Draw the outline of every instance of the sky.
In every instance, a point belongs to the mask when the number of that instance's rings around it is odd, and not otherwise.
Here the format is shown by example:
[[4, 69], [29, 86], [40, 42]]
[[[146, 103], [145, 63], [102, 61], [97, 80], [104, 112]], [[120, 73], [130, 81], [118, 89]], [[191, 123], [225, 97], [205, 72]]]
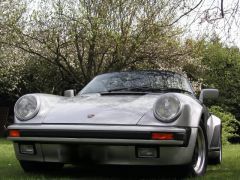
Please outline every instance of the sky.
[[[215, 33], [220, 37], [221, 41], [230, 46], [237, 46], [240, 48], [240, 16], [239, 0], [223, 0], [224, 14], [224, 18], [221, 17], [221, 13], [220, 6], [221, 8], [220, 0], [203, 0], [202, 4], [194, 11], [188, 16], [183, 18], [179, 22], [180, 26], [186, 29], [185, 38], [191, 37], [198, 38], [203, 35], [207, 37]], [[200, 1], [195, 0], [195, 4]], [[233, 13], [236, 17], [234, 19]], [[207, 8], [210, 11], [206, 11]]]

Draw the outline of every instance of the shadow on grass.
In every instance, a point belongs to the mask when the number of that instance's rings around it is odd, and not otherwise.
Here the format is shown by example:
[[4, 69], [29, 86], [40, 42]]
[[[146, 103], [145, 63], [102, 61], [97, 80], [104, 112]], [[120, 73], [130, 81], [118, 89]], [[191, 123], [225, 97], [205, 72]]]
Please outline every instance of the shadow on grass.
[[46, 178], [58, 178], [89, 179], [184, 179], [185, 176], [186, 178], [186, 174], [183, 168], [175, 167], [158, 167], [152, 166], [154, 167], [144, 166], [102, 166], [84, 167], [84, 168], [80, 166], [65, 166], [61, 171], [55, 172], [44, 172], [38, 175], [43, 175], [43, 173]]

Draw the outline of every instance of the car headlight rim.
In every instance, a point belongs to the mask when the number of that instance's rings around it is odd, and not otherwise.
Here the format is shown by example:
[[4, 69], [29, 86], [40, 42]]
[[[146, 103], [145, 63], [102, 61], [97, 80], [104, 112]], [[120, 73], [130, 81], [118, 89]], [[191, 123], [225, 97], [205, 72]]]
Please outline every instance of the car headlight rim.
[[[159, 98], [158, 99], [154, 105], [153, 109], [153, 113], [156, 119], [162, 122], [166, 123], [170, 123], [176, 120], [180, 115], [182, 111], [182, 104], [177, 96], [173, 94], [166, 94], [164, 95], [163, 95]], [[158, 114], [160, 113], [157, 112], [157, 108], [159, 107], [159, 103], [165, 98], [171, 98], [175, 100], [178, 105], [177, 111], [175, 112], [173, 116], [169, 118], [165, 118]]]
[[[31, 94], [29, 95], [25, 95], [19, 98], [15, 104], [14, 109], [14, 113], [17, 118], [18, 119], [22, 121], [27, 121], [35, 117], [38, 113], [40, 109], [41, 103], [39, 97], [35, 95]], [[36, 106], [33, 112], [27, 116], [23, 117], [19, 111], [18, 107], [17, 107], [21, 101], [25, 100], [24, 99], [26, 100], [27, 99], [29, 100], [30, 99], [36, 102]]]

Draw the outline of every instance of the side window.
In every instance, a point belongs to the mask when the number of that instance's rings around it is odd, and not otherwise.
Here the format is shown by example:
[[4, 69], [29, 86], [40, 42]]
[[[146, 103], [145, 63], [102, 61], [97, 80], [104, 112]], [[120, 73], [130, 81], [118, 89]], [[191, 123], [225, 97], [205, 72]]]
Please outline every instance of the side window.
[[93, 93], [106, 91], [107, 90], [104, 85], [102, 81], [95, 81], [95, 82], [91, 84], [92, 85], [88, 87], [88, 93]]

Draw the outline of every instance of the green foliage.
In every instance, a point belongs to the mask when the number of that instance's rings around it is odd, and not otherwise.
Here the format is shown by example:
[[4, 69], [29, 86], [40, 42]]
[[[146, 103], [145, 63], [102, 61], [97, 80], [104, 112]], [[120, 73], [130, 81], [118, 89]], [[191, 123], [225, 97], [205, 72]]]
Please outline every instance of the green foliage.
[[235, 138], [240, 136], [236, 133], [240, 126], [240, 122], [236, 120], [235, 116], [229, 112], [224, 111], [221, 107], [217, 106], [212, 106], [209, 111], [221, 119], [222, 123], [222, 134], [223, 142], [224, 144], [228, 143], [230, 139]]
[[24, 94], [38, 92], [43, 93], [56, 94], [61, 95], [63, 91], [70, 88], [74, 88], [79, 89], [81, 86], [81, 84], [78, 84], [78, 88], [73, 79], [62, 72], [57, 66], [49, 66], [49, 64], [43, 61], [36, 61], [30, 60], [25, 66], [21, 73], [22, 79], [22, 80], [18, 85], [18, 90], [21, 86], [21, 90], [20, 94]]
[[233, 48], [224, 47], [221, 43], [217, 42], [213, 42], [206, 45], [206, 47], [204, 51], [202, 63], [206, 66], [205, 72], [202, 76], [204, 85], [208, 87], [213, 87], [218, 88], [220, 92], [219, 104], [226, 106], [224, 108], [231, 112], [235, 113], [238, 112], [240, 99], [240, 90], [239, 92], [240, 84], [240, 53], [238, 49], [233, 47]]
[[221, 43], [218, 38], [215, 37], [209, 41], [203, 39], [198, 41], [195, 41], [190, 39], [186, 41], [186, 45], [191, 51], [192, 62], [186, 65], [184, 69], [190, 78], [191, 77], [194, 81], [197, 81], [200, 86], [199, 90], [205, 88], [215, 88], [219, 89], [220, 95], [217, 102], [217, 105], [222, 107], [225, 110], [230, 112], [235, 115], [237, 119], [240, 119], [240, 115], [239, 111], [240, 107], [239, 101], [240, 103], [240, 52], [238, 48], [234, 47], [229, 47]]

